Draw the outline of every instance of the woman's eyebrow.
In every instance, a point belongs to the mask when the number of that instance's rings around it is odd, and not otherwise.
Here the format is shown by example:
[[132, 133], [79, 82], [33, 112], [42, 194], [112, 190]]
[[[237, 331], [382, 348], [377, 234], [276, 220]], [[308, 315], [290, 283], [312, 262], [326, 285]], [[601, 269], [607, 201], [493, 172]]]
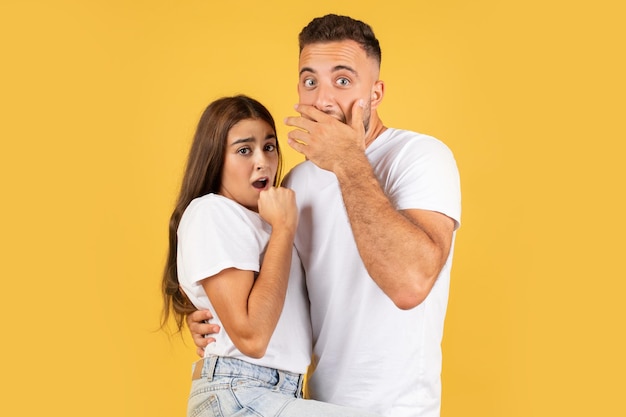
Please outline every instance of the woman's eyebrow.
[[237, 145], [243, 143], [255, 142], [253, 137], [247, 137], [249, 138], [245, 138], [237, 139], [230, 144], [230, 146]]

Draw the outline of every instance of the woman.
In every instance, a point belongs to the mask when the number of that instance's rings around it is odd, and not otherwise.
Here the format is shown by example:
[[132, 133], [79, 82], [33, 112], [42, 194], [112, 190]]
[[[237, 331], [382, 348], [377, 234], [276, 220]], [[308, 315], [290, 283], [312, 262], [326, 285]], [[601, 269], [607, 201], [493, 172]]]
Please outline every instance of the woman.
[[206, 349], [204, 358], [195, 364], [187, 416], [315, 416], [365, 416], [364, 412], [301, 398], [301, 384], [311, 356], [311, 333], [308, 301], [303, 273], [293, 243], [298, 217], [294, 192], [277, 186], [281, 162], [274, 120], [266, 108], [257, 101], [245, 96], [221, 98], [209, 105], [201, 117], [190, 152], [178, 201], [170, 220], [169, 253], [163, 280], [164, 307], [163, 324], [173, 312], [180, 331], [185, 315], [197, 309], [207, 308], [214, 312], [214, 321], [224, 329]]

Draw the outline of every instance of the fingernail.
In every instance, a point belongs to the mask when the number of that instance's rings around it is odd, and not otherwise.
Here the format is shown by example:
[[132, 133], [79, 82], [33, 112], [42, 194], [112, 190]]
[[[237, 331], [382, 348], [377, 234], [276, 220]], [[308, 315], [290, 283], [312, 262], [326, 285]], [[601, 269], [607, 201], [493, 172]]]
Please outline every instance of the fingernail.
[[365, 105], [365, 103], [363, 99], [360, 99], [358, 103], [360, 107], [364, 107]]

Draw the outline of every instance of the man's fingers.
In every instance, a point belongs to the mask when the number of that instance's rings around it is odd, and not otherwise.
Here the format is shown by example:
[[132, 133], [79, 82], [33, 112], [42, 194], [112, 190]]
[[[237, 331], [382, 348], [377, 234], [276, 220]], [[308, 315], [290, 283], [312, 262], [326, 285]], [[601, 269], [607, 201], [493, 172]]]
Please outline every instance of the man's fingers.
[[205, 340], [209, 338], [205, 338], [204, 335], [195, 333], [197, 334], [193, 334], [193, 340], [195, 345], [200, 348], [204, 348], [209, 343]]
[[292, 137], [288, 135], [288, 145], [298, 152], [305, 155], [306, 156], [305, 152], [306, 146], [306, 145], [301, 143], [296, 140], [291, 138]]
[[299, 142], [305, 145], [306, 145], [311, 138], [311, 135], [306, 131], [297, 129], [291, 131], [287, 133], [288, 139]]
[[198, 347], [196, 352], [199, 357], [202, 358], [204, 357], [204, 348], [202, 348]]
[[201, 323], [214, 318], [209, 310], [196, 310], [187, 316], [186, 320], [189, 327], [191, 328], [194, 323]]
[[285, 125], [290, 126], [309, 131], [313, 128], [316, 122], [310, 119], [304, 117], [298, 116], [291, 116], [293, 117], [288, 117], [284, 119]]
[[200, 322], [197, 326], [197, 330], [198, 330], [197, 334], [201, 335], [202, 337], [206, 337], [206, 335], [210, 335], [218, 333], [220, 330], [220, 326], [215, 324], [208, 323], [204, 323], [200, 324]]
[[319, 110], [315, 107], [311, 105], [301, 104], [301, 103], [294, 106], [295, 110], [301, 114], [304, 119], [310, 120], [314, 122], [320, 122], [331, 116]]

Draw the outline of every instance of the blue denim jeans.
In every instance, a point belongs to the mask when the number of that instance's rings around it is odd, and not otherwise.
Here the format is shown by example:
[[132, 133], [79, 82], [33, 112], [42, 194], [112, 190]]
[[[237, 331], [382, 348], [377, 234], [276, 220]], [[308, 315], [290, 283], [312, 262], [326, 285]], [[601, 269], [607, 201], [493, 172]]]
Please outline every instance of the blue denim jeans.
[[260, 366], [233, 358], [221, 357], [209, 357], [195, 363], [187, 413], [187, 417], [214, 417], [239, 416], [270, 417], [274, 416], [287, 417], [310, 417], [314, 416], [325, 417], [374, 417], [374, 414], [354, 409], [302, 398], [302, 375]]

